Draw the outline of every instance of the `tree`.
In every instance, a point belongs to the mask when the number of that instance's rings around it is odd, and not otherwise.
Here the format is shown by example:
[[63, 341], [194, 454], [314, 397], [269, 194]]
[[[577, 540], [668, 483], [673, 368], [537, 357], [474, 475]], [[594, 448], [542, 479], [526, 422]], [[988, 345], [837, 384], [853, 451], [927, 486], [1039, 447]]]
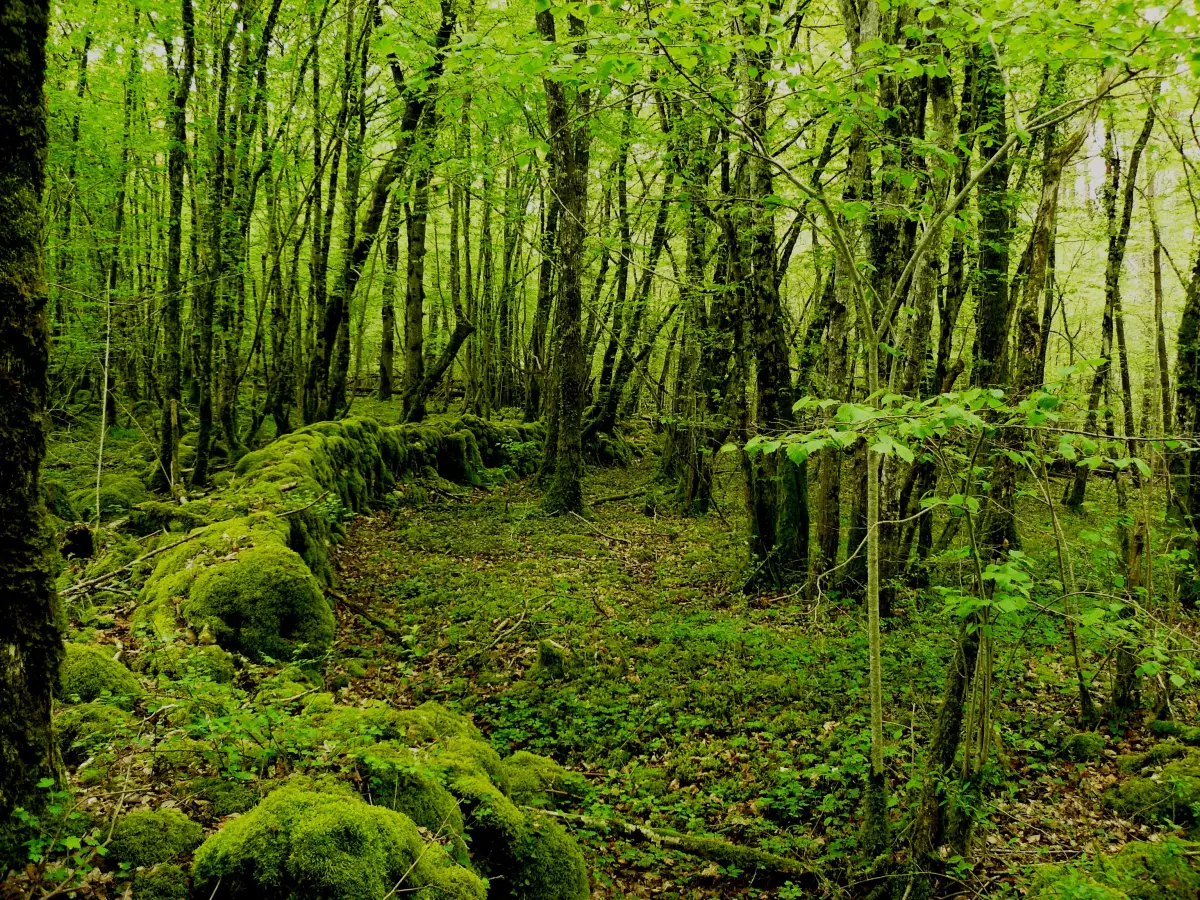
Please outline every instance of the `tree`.
[[43, 253], [42, 199], [48, 138], [43, 90], [50, 9], [45, 0], [9, 0], [0, 14], [0, 207], [5, 211], [0, 226], [0, 619], [5, 623], [0, 645], [0, 814], [0, 869], [7, 869], [14, 849], [4, 839], [14, 807], [37, 804], [39, 781], [57, 776], [57, 755], [51, 729], [51, 699], [63, 650], [59, 608], [51, 570], [51, 543], [44, 519], [40, 472], [45, 450], [45, 417], [49, 339]]

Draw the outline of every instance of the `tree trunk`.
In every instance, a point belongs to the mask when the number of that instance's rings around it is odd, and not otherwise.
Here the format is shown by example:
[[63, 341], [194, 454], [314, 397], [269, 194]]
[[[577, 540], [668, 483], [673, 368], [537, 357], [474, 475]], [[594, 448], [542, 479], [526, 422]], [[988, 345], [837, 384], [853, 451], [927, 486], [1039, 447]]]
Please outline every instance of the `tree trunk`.
[[189, 92], [195, 69], [194, 17], [192, 0], [182, 0], [183, 53], [182, 68], [177, 72], [169, 113], [171, 141], [168, 151], [168, 226], [165, 291], [162, 310], [164, 337], [164, 363], [160, 436], [159, 468], [156, 472], [157, 487], [174, 490], [179, 481], [178, 461], [179, 419], [182, 403], [181, 359], [183, 291], [181, 277], [182, 255], [182, 211], [187, 148], [186, 115]]
[[407, 420], [418, 421], [424, 418], [424, 409], [410, 405], [416, 400], [424, 401], [414, 393], [424, 376], [423, 330], [424, 326], [424, 278], [430, 177], [432, 172], [428, 161], [422, 161], [415, 180], [413, 196], [407, 212], [407, 268], [405, 314], [405, 369], [404, 384], [405, 390], [404, 413]]
[[[582, 444], [582, 421], [586, 374], [582, 340], [582, 274], [587, 202], [591, 101], [588, 92], [575, 92], [548, 76], [543, 79], [556, 193], [562, 204], [559, 243], [559, 278], [555, 341], [558, 352], [555, 391], [555, 432], [553, 444], [547, 444], [548, 472], [552, 472], [543, 504], [550, 512], [581, 512], [583, 508], [582, 484], [583, 467]], [[549, 9], [536, 13], [536, 24], [544, 41], [556, 43], [555, 19]], [[582, 35], [584, 25], [581, 20], [570, 17], [572, 36]], [[582, 45], [576, 49], [583, 55]]]
[[39, 780], [58, 777], [57, 753], [51, 730], [51, 697], [58, 680], [58, 668], [63, 652], [61, 616], [53, 581], [50, 535], [46, 527], [39, 472], [45, 452], [45, 416], [49, 346], [43, 252], [42, 200], [48, 139], [44, 93], [49, 7], [47, 0], [7, 0], [0, 22], [0, 206], [5, 212], [0, 234], [0, 443], [0, 621], [5, 622], [0, 643], [0, 799], [0, 871], [25, 862], [21, 837], [13, 832], [12, 809], [40, 806]]
[[[1120, 278], [1133, 210], [1139, 162], [1154, 125], [1154, 112], [1151, 104], [1142, 130], [1130, 152], [1121, 216], [1118, 224], [1116, 206], [1120, 185], [1120, 162], [1117, 154], [1115, 128], [1110, 119], [1106, 149], [1106, 166], [1109, 176], [1104, 197], [1109, 238], [1105, 277], [1105, 304], [1103, 317], [1100, 355], [1102, 359], [1095, 372], [1091, 389], [1085, 427], [1085, 431], [1095, 432], [1100, 392], [1107, 378], [1111, 361], [1115, 319], [1120, 317]], [[1067, 506], [1077, 509], [1083, 505], [1090, 468], [1080, 464], [1076, 469], [1072, 490], [1067, 501]], [[1121, 374], [1123, 395], [1126, 403], [1125, 419], [1128, 438], [1133, 436], [1130, 374], [1125, 351], [1122, 346]], [[1119, 343], [1124, 344], [1123, 323], [1115, 325], [1120, 330]]]

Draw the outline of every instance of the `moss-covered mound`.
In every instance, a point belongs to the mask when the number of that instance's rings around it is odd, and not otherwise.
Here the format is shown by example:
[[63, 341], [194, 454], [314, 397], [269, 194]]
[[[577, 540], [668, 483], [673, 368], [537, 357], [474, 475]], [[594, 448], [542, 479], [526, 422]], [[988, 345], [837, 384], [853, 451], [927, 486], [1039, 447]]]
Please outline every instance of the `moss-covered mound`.
[[371, 805], [352, 795], [285, 786], [275, 791], [250, 812], [230, 822], [201, 846], [194, 859], [193, 873], [199, 890], [206, 897], [219, 881], [222, 897], [276, 900], [372, 900], [400, 893], [425, 900], [483, 900], [486, 894], [485, 883], [472, 872], [454, 863], [438, 843], [425, 843], [410, 818], [393, 810]]
[[70, 764], [78, 763], [133, 728], [134, 721], [131, 715], [118, 707], [99, 701], [63, 707], [59, 710], [54, 719], [55, 736], [64, 761]]
[[1180, 900], [1200, 896], [1200, 844], [1169, 837], [1158, 843], [1133, 842], [1116, 854], [1093, 860], [1083, 867], [1055, 865], [1041, 867], [1027, 895], [1032, 900]]
[[112, 698], [113, 702], [128, 710], [142, 691], [135, 676], [123, 665], [115, 659], [115, 651], [101, 646], [69, 643], [60, 670], [61, 697], [69, 701], [89, 702], [104, 697]]
[[1105, 740], [1103, 736], [1095, 732], [1090, 731], [1073, 734], [1064, 739], [1061, 748], [1061, 753], [1066, 759], [1082, 763], [1091, 762], [1101, 758], [1105, 745]]
[[[109, 518], [127, 513], [140, 503], [150, 500], [150, 494], [145, 484], [135, 476], [126, 474], [106, 476], [102, 478], [99, 493], [99, 515], [103, 518]], [[90, 520], [96, 516], [97, 493], [94, 488], [86, 488], [73, 492], [70, 496], [71, 506], [85, 519]]]
[[151, 866], [168, 862], [196, 848], [202, 840], [203, 832], [200, 826], [190, 820], [176, 808], [155, 810], [138, 810], [131, 812], [117, 822], [109, 848], [110, 853], [117, 861], [129, 863], [132, 867]]
[[134, 900], [189, 900], [189, 891], [187, 875], [177, 864], [163, 864], [135, 874], [132, 885]]
[[1143, 767], [1145, 774], [1130, 778], [1105, 794], [1105, 804], [1122, 816], [1140, 822], [1168, 821], [1187, 825], [1196, 824], [1200, 815], [1200, 752], [1192, 751], [1167, 763], [1157, 773]]

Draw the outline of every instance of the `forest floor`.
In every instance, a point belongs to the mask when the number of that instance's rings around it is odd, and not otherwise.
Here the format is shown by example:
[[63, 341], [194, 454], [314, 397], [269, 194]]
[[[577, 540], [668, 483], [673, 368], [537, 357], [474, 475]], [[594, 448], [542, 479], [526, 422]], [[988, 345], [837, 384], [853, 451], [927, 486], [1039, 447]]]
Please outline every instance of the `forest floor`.
[[[749, 568], [740, 486], [731, 458], [724, 458], [713, 511], [705, 517], [682, 517], [657, 476], [653, 435], [635, 434], [638, 457], [629, 467], [593, 469], [586, 482], [588, 517], [546, 517], [531, 479], [473, 490], [442, 481], [401, 484], [386, 507], [348, 519], [346, 539], [336, 548], [338, 633], [320, 679], [304, 690], [290, 688], [293, 669], [242, 664], [235, 685], [213, 692], [187, 681], [150, 687], [142, 710], [209, 703], [215, 712], [189, 727], [186, 749], [153, 713], [72, 770], [71, 803], [107, 832], [124, 809], [176, 805], [212, 831], [223, 823], [194, 787], [212, 775], [262, 791], [297, 771], [319, 771], [331, 762], [279, 751], [275, 730], [306, 727], [303, 699], [320, 690], [333, 691], [340, 705], [378, 698], [402, 709], [432, 699], [471, 716], [501, 755], [524, 749], [551, 757], [586, 778], [590, 791], [572, 810], [587, 819], [568, 823], [585, 848], [595, 898], [800, 897], [808, 892], [648, 843], [631, 843], [595, 823], [613, 819], [666, 831], [711, 835], [801, 861], [822, 879], [822, 896], [864, 895], [870, 885], [847, 874], [857, 853], [859, 799], [868, 757], [866, 614], [857, 599], [836, 593], [744, 595], [740, 586]], [[1153, 743], [1139, 720], [1120, 732], [1102, 726], [1103, 749], [1088, 763], [1065, 758], [1064, 742], [1077, 732], [1077, 688], [1061, 619], [1048, 610], [1057, 600], [1051, 523], [1044, 509], [1025, 498], [1020, 521], [1033, 572], [1034, 605], [996, 625], [996, 710], [994, 743], [970, 861], [947, 854], [948, 893], [966, 897], [1020, 896], [1038, 866], [1116, 850], [1129, 840], [1156, 840], [1168, 830], [1116, 818], [1104, 805], [1103, 793], [1124, 778], [1116, 759]], [[936, 590], [901, 589], [884, 637], [885, 719], [895, 847], [903, 848], [924, 752], [959, 625]], [[1117, 565], [1112, 485], [1094, 481], [1083, 513], [1060, 513], [1074, 543], [1080, 590], [1106, 591]], [[74, 639], [123, 649], [136, 664], [143, 639], [131, 626], [139, 588], [132, 578], [66, 604]], [[56, 433], [47, 466], [82, 505], [91, 499], [96, 442], [89, 428]], [[108, 474], [142, 475], [150, 445], [137, 428], [113, 429], [108, 435]], [[1107, 651], [1084, 636], [1083, 664], [1098, 697], [1108, 695]], [[106, 531], [107, 558], [120, 561], [141, 553], [139, 541]], [[940, 563], [933, 583], [952, 586], [966, 575], [962, 560]], [[113, 897], [111, 870], [82, 896]], [[1196, 722], [1195, 696], [1177, 698], [1179, 719]], [[69, 564], [59, 586], [82, 579], [81, 564]], [[0, 896], [28, 896], [20, 880], [0, 888]], [[283, 697], [262, 688], [276, 681], [284, 683]]]
[[[625, 469], [599, 469], [587, 480], [592, 517], [547, 518], [539, 511], [537, 491], [524, 482], [494, 490], [431, 494], [428, 501], [357, 518], [338, 554], [343, 593], [334, 667], [348, 676], [347, 699], [376, 698], [403, 706], [434, 699], [471, 714], [500, 753], [523, 749], [550, 756], [588, 778], [592, 791], [578, 812], [666, 829], [710, 834], [806, 861], [837, 878], [855, 847], [859, 796], [868, 749], [866, 618], [857, 601], [832, 594], [809, 600], [794, 594], [746, 597], [737, 589], [747, 561], [736, 485], [718, 492], [719, 508], [704, 519], [667, 513], [650, 457]], [[1034, 866], [1146, 839], [1152, 829], [1117, 818], [1103, 808], [1102, 793], [1119, 779], [1116, 756], [1144, 749], [1148, 740], [1139, 727], [1106, 736], [1100, 759], [1085, 764], [1060, 758], [1059, 741], [1075, 732], [1076, 697], [1059, 621], [1032, 614], [997, 633], [999, 702], [995, 753], [972, 861], [948, 859], [963, 896], [1005, 896], [1027, 883]], [[917, 774], [957, 627], [937, 598], [904, 593], [885, 635], [888, 761], [893, 787], [902, 796]], [[586, 829], [582, 833], [598, 897], [802, 896], [795, 886], [756, 886], [738, 871]], [[1111, 518], [1102, 503], [1087, 516], [1099, 530]]]

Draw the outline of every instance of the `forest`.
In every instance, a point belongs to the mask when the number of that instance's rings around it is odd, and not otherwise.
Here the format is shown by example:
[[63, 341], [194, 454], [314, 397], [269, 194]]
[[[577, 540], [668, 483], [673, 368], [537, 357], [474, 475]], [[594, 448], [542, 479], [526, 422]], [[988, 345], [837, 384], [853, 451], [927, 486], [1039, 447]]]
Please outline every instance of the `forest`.
[[634, 898], [1198, 900], [1200, 884], [1200, 7], [1181, 0], [0, 0], [0, 899], [571, 900]]

